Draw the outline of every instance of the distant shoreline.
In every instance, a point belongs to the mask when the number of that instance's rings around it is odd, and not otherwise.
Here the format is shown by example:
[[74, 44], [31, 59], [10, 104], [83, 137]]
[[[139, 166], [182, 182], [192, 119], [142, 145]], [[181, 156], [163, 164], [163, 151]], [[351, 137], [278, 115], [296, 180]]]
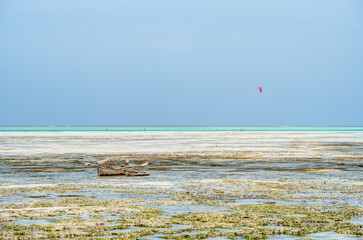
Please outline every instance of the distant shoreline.
[[56, 126], [48, 127], [46, 126], [38, 127], [20, 126], [18, 127], [0, 127], [0, 132], [12, 132], [47, 131], [45, 132], [52, 131], [133, 131], [196, 131], [363, 131], [363, 127], [245, 127], [241, 126], [229, 127], [154, 127], [150, 126], [140, 127], [109, 127], [105, 126], [99, 127], [60, 127]]

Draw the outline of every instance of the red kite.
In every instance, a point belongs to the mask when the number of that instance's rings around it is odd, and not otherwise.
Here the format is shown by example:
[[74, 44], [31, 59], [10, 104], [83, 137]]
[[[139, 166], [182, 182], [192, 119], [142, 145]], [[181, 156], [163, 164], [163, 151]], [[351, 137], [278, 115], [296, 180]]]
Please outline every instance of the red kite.
[[258, 87], [260, 93], [262, 93], [262, 87]]

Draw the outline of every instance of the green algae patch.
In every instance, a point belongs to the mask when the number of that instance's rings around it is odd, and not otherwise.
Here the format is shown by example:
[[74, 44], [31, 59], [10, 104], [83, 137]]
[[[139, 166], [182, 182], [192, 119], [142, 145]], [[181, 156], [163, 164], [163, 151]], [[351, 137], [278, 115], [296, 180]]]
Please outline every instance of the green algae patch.
[[[157, 216], [165, 213], [161, 210], [133, 204], [144, 200], [142, 199], [112, 200], [97, 200], [90, 198], [69, 199], [65, 198], [57, 201], [45, 201], [32, 204], [25, 204], [16, 206], [12, 204], [10, 209], [1, 212], [0, 216], [0, 220], [3, 227], [0, 230], [0, 238], [7, 239], [29, 238], [33, 239], [52, 238], [68, 238], [91, 237], [99, 237], [112, 235], [107, 231], [123, 229], [131, 227], [147, 227], [151, 228], [160, 227], [170, 227], [170, 219], [166, 218], [158, 218]], [[28, 226], [22, 225], [23, 219], [43, 219], [48, 222], [44, 224], [32, 224]], [[118, 217], [114, 219], [102, 219], [105, 213]], [[28, 232], [41, 232], [33, 236]], [[83, 219], [81, 215], [86, 214], [90, 217]], [[146, 234], [145, 232], [140, 232], [140, 236]], [[13, 224], [17, 221], [17, 225]], [[58, 218], [63, 216], [65, 218]]]
[[[330, 231], [334, 231], [338, 233], [362, 236], [363, 234], [362, 226], [346, 222], [346, 221], [363, 214], [362, 208], [354, 207], [347, 207], [335, 210], [330, 210], [324, 207], [318, 206], [284, 205], [269, 205], [263, 204], [261, 205], [245, 205], [235, 206], [230, 214], [213, 212], [205, 213], [194, 213], [177, 215], [173, 217], [173, 223], [178, 224], [185, 224], [194, 225], [193, 230], [212, 230], [217, 228], [237, 230], [233, 233], [229, 232], [218, 233], [217, 235], [232, 238], [239, 236], [249, 239], [263, 239], [268, 235], [276, 235], [285, 234], [299, 236], [303, 236], [312, 233]], [[209, 237], [216, 236], [213, 232], [203, 234]], [[183, 239], [179, 236], [172, 239]], [[300, 214], [300, 217], [292, 216]]]
[[[355, 184], [351, 184], [351, 182], [337, 181], [322, 181], [316, 180], [312, 181], [296, 180], [284, 180], [272, 181], [228, 179], [222, 179], [224, 180], [205, 181], [201, 181], [197, 184], [191, 185], [186, 187], [194, 196], [194, 200], [217, 200], [224, 203], [231, 202], [237, 199], [266, 199], [299, 202], [318, 202], [322, 200], [328, 200], [333, 203], [341, 203], [349, 199], [355, 199], [358, 201], [363, 198], [363, 184], [360, 182], [355, 182]], [[191, 199], [193, 196], [188, 196], [183, 193], [178, 193], [180, 199]]]

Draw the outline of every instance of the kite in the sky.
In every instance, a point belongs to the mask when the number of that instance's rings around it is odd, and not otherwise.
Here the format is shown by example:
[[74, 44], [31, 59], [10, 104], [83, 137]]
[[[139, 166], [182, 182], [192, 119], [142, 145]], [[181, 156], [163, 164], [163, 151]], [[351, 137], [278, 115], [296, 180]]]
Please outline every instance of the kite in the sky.
[[260, 93], [262, 93], [262, 87], [258, 87]]

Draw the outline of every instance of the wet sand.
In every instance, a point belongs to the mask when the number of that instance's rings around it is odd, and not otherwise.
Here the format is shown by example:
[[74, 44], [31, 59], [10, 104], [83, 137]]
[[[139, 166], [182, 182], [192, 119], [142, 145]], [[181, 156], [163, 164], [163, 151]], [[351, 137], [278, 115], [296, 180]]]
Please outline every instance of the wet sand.
[[[0, 237], [6, 239], [47, 239], [87, 238], [151, 239], [299, 239], [304, 237], [314, 239], [356, 239], [362, 236], [363, 196], [363, 132], [14, 132], [2, 132], [0, 136]], [[105, 159], [114, 159], [121, 162], [129, 158], [133, 164], [150, 161], [150, 165], [146, 169], [150, 176], [144, 177], [97, 177], [96, 167], [86, 167], [85, 164]]]

